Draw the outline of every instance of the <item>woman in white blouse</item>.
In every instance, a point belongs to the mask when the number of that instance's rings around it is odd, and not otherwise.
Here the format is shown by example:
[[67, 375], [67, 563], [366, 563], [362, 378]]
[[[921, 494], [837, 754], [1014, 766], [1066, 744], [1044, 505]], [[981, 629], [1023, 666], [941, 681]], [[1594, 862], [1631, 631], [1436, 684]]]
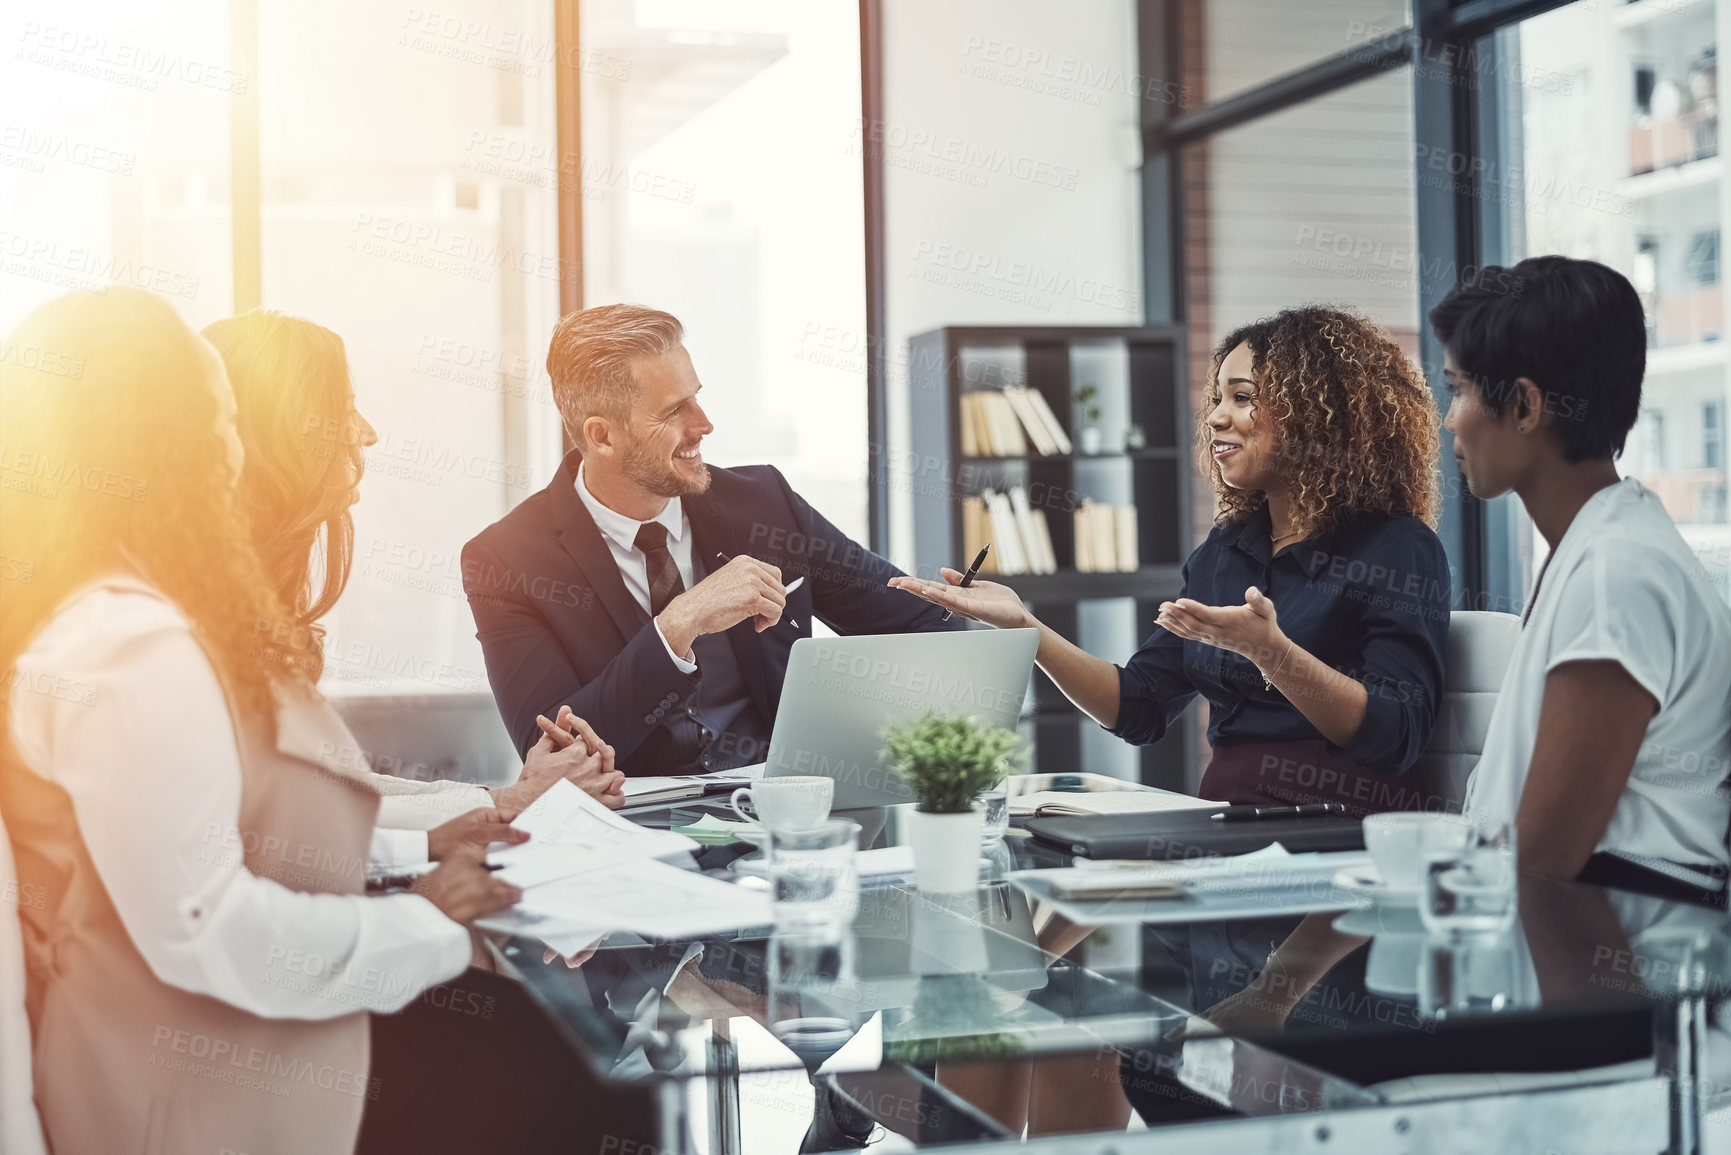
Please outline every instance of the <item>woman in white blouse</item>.
[[464, 923], [511, 906], [520, 894], [484, 870], [478, 848], [455, 851], [410, 894], [364, 897], [366, 849], [379, 804], [370, 776], [341, 756], [346, 731], [275, 634], [287, 616], [253, 553], [234, 489], [244, 460], [221, 360], [159, 299], [133, 289], [59, 297], [23, 321], [0, 356], [0, 396], [8, 437], [0, 467], [0, 552], [14, 576], [0, 628], [4, 744], [0, 748], [0, 808], [13, 843], [19, 884], [46, 901], [20, 906], [37, 1109], [56, 1155], [116, 1152], [254, 1151], [323, 1153], [350, 1150], [369, 1092], [366, 1010], [392, 1010], [465, 968], [472, 948]]
[[[209, 324], [201, 333], [221, 355], [237, 407], [237, 427], [246, 456], [239, 487], [256, 552], [291, 619], [280, 634], [312, 682], [324, 669], [326, 630], [318, 622], [336, 606], [351, 576], [354, 560], [354, 527], [351, 508], [359, 499], [365, 448], [376, 442], [375, 430], [358, 410], [343, 341], [335, 332], [309, 321], [268, 310], [256, 309]], [[562, 776], [611, 808], [624, 805], [623, 774], [614, 768], [614, 751], [584, 721], [564, 712], [558, 722], [585, 738], [566, 747], [547, 734], [530, 752], [517, 782], [492, 790], [456, 781], [427, 782], [387, 775], [375, 778], [383, 800], [370, 854], [375, 868], [387, 870], [439, 859], [454, 846], [516, 839], [508, 822]], [[342, 755], [364, 770], [366, 760], [352, 739]], [[460, 580], [448, 577], [453, 590], [461, 592]]]
[[1466, 796], [1468, 814], [1487, 827], [1514, 826], [1522, 870], [1724, 906], [1731, 813], [1731, 613], [1655, 494], [1617, 471], [1615, 460], [1639, 414], [1647, 331], [1639, 298], [1626, 278], [1597, 262], [1544, 255], [1505, 269], [1491, 267], [1436, 306], [1430, 319], [1447, 352], [1445, 375], [1454, 398], [1447, 420], [1461, 474], [1478, 498], [1516, 492], [1550, 551], [1529, 595], [1522, 627]]

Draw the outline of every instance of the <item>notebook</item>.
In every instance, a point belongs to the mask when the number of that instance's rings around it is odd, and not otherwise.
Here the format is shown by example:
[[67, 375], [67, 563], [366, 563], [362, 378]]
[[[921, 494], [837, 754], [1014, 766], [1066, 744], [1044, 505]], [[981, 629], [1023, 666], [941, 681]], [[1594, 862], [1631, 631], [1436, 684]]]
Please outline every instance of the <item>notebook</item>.
[[1170, 860], [1217, 855], [1236, 855], [1260, 850], [1278, 841], [1290, 852], [1364, 850], [1361, 822], [1358, 818], [1338, 816], [1263, 819], [1258, 821], [1222, 822], [1211, 817], [1218, 810], [1190, 810], [1148, 814], [1109, 814], [1031, 818], [1025, 827], [1037, 840], [1085, 858]]
[[1149, 790], [1063, 791], [1043, 790], [1014, 796], [1008, 801], [1011, 816], [1038, 816], [1147, 813], [1205, 809], [1211, 812], [1221, 810], [1227, 805], [1173, 792]]

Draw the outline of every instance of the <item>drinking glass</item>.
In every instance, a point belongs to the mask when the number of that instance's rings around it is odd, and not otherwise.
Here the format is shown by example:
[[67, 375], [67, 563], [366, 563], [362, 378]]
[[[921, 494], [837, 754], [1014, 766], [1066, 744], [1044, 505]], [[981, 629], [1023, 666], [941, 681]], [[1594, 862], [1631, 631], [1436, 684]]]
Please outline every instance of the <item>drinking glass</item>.
[[1499, 933], [1457, 932], [1444, 939], [1428, 940], [1420, 957], [1417, 990], [1418, 1009], [1422, 1015], [1440, 1018], [1461, 1014], [1499, 1013], [1519, 1008], [1519, 958], [1513, 934], [1506, 931]]
[[1502, 824], [1492, 828], [1473, 826], [1460, 844], [1428, 844], [1423, 851], [1423, 893], [1419, 907], [1420, 918], [1431, 935], [1492, 934], [1507, 932], [1516, 916], [1516, 863], [1513, 824]]
[[812, 930], [778, 931], [768, 943], [768, 1024], [772, 1034], [798, 1056], [809, 1072], [814, 1072], [858, 1033], [865, 1017], [860, 1004], [864, 993], [857, 977], [855, 940], [848, 930], [827, 927]]
[[984, 816], [981, 839], [983, 848], [1003, 840], [1009, 825], [1008, 797], [1006, 789], [1001, 786], [981, 794], [979, 800]]
[[858, 823], [845, 819], [829, 819], [807, 830], [768, 829], [768, 871], [777, 927], [840, 927], [851, 922], [859, 906], [859, 886], [855, 855], [860, 829]]

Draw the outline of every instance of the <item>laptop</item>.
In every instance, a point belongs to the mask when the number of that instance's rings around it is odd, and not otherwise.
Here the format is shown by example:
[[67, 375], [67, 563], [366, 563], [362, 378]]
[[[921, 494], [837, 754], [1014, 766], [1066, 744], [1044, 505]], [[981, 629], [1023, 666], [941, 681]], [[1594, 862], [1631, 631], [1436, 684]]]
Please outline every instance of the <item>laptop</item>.
[[764, 777], [811, 775], [835, 779], [833, 811], [913, 802], [913, 795], [900, 776], [881, 766], [884, 727], [935, 710], [1014, 730], [1018, 722], [1031, 678], [1040, 631], [1030, 628], [799, 639], [794, 642], [765, 761]]

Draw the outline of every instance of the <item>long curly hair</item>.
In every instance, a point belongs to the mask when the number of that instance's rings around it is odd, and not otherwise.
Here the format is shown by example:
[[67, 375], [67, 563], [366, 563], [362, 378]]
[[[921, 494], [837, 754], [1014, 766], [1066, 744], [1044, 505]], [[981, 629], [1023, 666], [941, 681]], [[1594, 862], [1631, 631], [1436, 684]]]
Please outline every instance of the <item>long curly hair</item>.
[[354, 524], [350, 509], [365, 461], [356, 427], [350, 373], [341, 336], [313, 322], [264, 309], [213, 322], [201, 332], [222, 357], [237, 400], [237, 423], [247, 460], [239, 488], [252, 528], [254, 546], [281, 601], [310, 639], [303, 653], [315, 679], [322, 669], [324, 628], [317, 623], [335, 604], [350, 578], [354, 554]]
[[283, 609], [253, 550], [249, 525], [240, 501], [215, 387], [227, 390], [219, 361], [164, 300], [137, 289], [114, 287], [99, 293], [75, 293], [56, 298], [29, 314], [0, 349], [0, 409], [5, 419], [5, 446], [0, 452], [0, 557], [8, 562], [0, 627], [0, 708], [9, 708], [18, 658], [66, 598], [93, 581], [111, 575], [135, 575], [171, 600], [188, 620], [238, 714], [274, 734], [274, 685], [311, 685]]
[[1276, 465], [1290, 491], [1292, 529], [1310, 539], [1368, 513], [1413, 515], [1435, 528], [1439, 503], [1439, 411], [1420, 370], [1379, 326], [1353, 311], [1332, 306], [1310, 305], [1288, 309], [1233, 330], [1220, 341], [1212, 356], [1197, 429], [1198, 462], [1213, 484], [1218, 504], [1216, 525], [1241, 524], [1266, 502], [1265, 492], [1229, 488], [1209, 450], [1214, 435], [1207, 418], [1221, 398], [1220, 374], [1223, 361], [1242, 343], [1250, 346], [1259, 407], [1265, 407], [1281, 440]]

